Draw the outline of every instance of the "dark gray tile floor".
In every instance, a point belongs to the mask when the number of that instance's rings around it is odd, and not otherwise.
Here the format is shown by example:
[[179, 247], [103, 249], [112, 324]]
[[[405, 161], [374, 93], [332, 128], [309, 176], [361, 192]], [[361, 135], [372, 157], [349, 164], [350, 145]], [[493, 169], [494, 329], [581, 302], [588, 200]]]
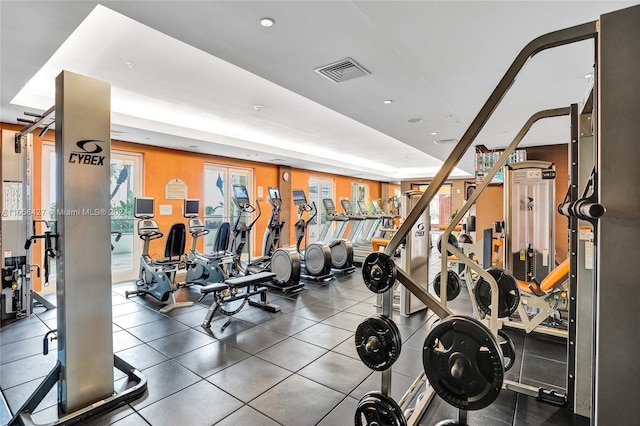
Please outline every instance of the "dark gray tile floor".
[[[368, 316], [376, 312], [374, 295], [365, 288], [359, 269], [353, 275], [337, 276], [333, 282], [321, 284], [308, 283], [304, 292], [292, 296], [270, 291], [269, 300], [282, 308], [276, 315], [247, 305], [222, 333], [221, 328], [227, 318], [216, 316], [209, 331], [201, 327], [209, 301], [198, 302], [198, 288], [179, 289], [180, 299], [196, 301], [193, 307], [175, 310], [166, 315], [158, 312], [161, 305], [150, 298], [122, 296], [131, 284], [119, 284], [112, 287], [114, 352], [143, 372], [148, 380], [148, 390], [143, 397], [117, 410], [85, 423], [91, 425], [279, 425], [318, 425], [329, 426], [352, 425], [358, 399], [368, 391], [380, 389], [380, 373], [369, 371], [358, 358], [353, 341], [355, 327]], [[36, 310], [36, 314], [25, 320], [4, 324], [0, 330], [0, 387], [11, 412], [19, 407], [55, 364], [55, 341], [48, 356], [42, 356], [42, 335], [56, 326], [56, 312]], [[518, 357], [510, 378], [563, 391], [565, 348], [556, 341], [525, 336], [517, 332], [512, 334]], [[523, 396], [504, 391], [493, 405], [470, 415], [473, 424], [570, 424], [563, 413]], [[435, 317], [424, 311], [405, 318], [394, 314], [404, 342], [400, 358], [394, 366], [391, 394], [397, 401], [421, 371], [422, 344]], [[452, 407], [437, 398], [420, 424], [428, 425], [456, 414]], [[56, 418], [56, 395], [53, 389], [38, 408], [36, 417], [41, 424]], [[464, 301], [464, 293], [454, 308], [470, 312]], [[124, 379], [117, 375], [116, 390], [125, 386]], [[7, 412], [0, 407], [0, 420], [6, 420]]]

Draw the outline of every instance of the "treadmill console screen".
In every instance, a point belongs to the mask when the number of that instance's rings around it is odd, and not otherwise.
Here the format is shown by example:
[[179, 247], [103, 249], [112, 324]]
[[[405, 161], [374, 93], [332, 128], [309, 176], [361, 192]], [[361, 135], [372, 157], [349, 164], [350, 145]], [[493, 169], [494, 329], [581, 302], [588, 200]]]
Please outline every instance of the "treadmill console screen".
[[332, 199], [325, 198], [323, 201], [324, 206], [327, 213], [335, 213], [336, 210], [335, 205]]
[[342, 199], [341, 202], [341, 204], [345, 212], [346, 213], [350, 214], [354, 212], [353, 211], [350, 201], [347, 199]]

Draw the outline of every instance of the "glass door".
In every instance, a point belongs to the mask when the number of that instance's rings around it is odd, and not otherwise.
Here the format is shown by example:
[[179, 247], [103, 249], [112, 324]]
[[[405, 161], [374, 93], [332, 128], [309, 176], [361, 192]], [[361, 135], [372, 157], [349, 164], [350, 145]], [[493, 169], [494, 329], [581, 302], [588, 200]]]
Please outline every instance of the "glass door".
[[355, 213], [359, 213], [358, 201], [364, 201], [367, 205], [368, 209], [368, 200], [369, 188], [368, 184], [357, 183], [353, 182], [352, 185], [351, 203]]
[[[253, 188], [252, 181], [252, 169], [240, 168], [234, 168], [221, 165], [211, 164], [205, 164], [204, 177], [204, 219], [205, 226], [210, 232], [204, 238], [204, 253], [213, 251], [213, 246], [218, 229], [222, 223], [227, 222], [232, 225], [235, 218], [237, 208], [231, 199], [233, 195], [232, 187], [234, 184], [246, 186], [251, 200], [254, 204], [252, 193]], [[252, 232], [252, 248], [255, 240]], [[246, 221], [250, 218], [242, 218]]]
[[[133, 213], [133, 200], [135, 196], [140, 196], [142, 185], [142, 156], [138, 154], [119, 151], [111, 151], [110, 182], [111, 229], [112, 233], [111, 242], [113, 249], [111, 253], [112, 269], [112, 283], [136, 279], [138, 274], [140, 250], [140, 244], [134, 228]], [[43, 219], [50, 221], [51, 225], [55, 230], [56, 210], [56, 165], [55, 146], [53, 142], [43, 142], [42, 154], [41, 206], [44, 211]], [[55, 293], [55, 262], [51, 262], [49, 285], [43, 286], [43, 294]], [[115, 241], [117, 233], [121, 235], [119, 241]]]
[[333, 179], [310, 177], [309, 180], [308, 200], [309, 204], [315, 203], [316, 207], [318, 210], [318, 214], [309, 224], [307, 230], [307, 240], [309, 244], [317, 241], [322, 228], [326, 222], [326, 212], [323, 204], [322, 199], [327, 198], [333, 199], [334, 192], [333, 189]]
[[[142, 195], [142, 175], [141, 170], [142, 158], [140, 154], [117, 151], [111, 151], [110, 177], [111, 229], [112, 233], [111, 242], [113, 249], [111, 253], [112, 261], [112, 282], [121, 282], [136, 279], [138, 275], [140, 257], [141, 241], [138, 236], [134, 225], [133, 208], [134, 197]], [[115, 240], [119, 234], [119, 240]]]

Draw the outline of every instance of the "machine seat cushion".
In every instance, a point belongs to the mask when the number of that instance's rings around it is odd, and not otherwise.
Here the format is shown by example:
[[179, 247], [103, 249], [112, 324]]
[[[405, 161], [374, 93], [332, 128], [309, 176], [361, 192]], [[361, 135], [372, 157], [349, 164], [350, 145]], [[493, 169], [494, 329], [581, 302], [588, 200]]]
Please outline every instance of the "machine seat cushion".
[[225, 281], [225, 284], [231, 287], [238, 287], [245, 286], [250, 284], [254, 284], [260, 283], [271, 280], [272, 278], [276, 277], [276, 274], [271, 272], [259, 272], [261, 273], [244, 276], [232, 278]]
[[183, 261], [181, 256], [177, 257], [173, 256], [175, 257], [167, 257], [163, 258], [153, 259], [153, 261], [155, 264], [164, 266], [171, 265], [171, 266], [175, 265], [179, 265]]

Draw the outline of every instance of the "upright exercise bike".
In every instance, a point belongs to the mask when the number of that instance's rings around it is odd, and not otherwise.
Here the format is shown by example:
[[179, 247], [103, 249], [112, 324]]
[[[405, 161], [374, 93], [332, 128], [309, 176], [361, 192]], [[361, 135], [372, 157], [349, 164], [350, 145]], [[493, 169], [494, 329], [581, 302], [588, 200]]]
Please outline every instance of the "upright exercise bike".
[[[144, 242], [143, 251], [141, 255], [139, 277], [136, 283], [136, 291], [125, 291], [125, 296], [149, 294], [161, 302], [168, 304], [159, 311], [165, 314], [177, 308], [193, 306], [192, 301], [176, 302], [174, 292], [177, 288], [175, 277], [178, 268], [184, 265], [183, 260], [183, 253], [176, 256], [171, 256], [172, 252], [169, 250], [169, 256], [161, 259], [153, 259], [149, 254], [149, 246], [151, 241], [165, 236], [159, 229], [157, 222], [153, 219], [155, 202], [154, 198], [134, 198], [134, 217], [138, 219], [137, 230], [139, 236]], [[184, 232], [181, 237], [178, 232], [171, 232], [166, 242], [165, 255], [168, 249], [172, 248], [181, 241], [184, 245]]]
[[[271, 284], [264, 284], [288, 293], [295, 293], [304, 289], [304, 284], [300, 283], [301, 273], [301, 258], [295, 247], [278, 248], [273, 250], [270, 256], [263, 256], [251, 261], [250, 234], [253, 226], [261, 215], [260, 203], [256, 201], [256, 207], [251, 205], [246, 186], [242, 185], [233, 185], [234, 196], [233, 201], [237, 208], [237, 214], [232, 227], [232, 233], [229, 243], [229, 250], [234, 256], [234, 263], [232, 269], [236, 274], [245, 275], [254, 274], [266, 271], [271, 271], [277, 275]], [[243, 264], [241, 257], [245, 246], [248, 246], [248, 262]], [[277, 208], [273, 207], [271, 222], [278, 221], [276, 213], [280, 210], [276, 201]], [[244, 214], [250, 215], [258, 212], [248, 224], [241, 219]], [[271, 239], [277, 243], [277, 238]], [[277, 194], [272, 191], [274, 196]]]
[[187, 270], [185, 282], [190, 285], [192, 284], [205, 286], [209, 284], [223, 282], [225, 279], [224, 267], [233, 262], [233, 256], [227, 253], [216, 254], [215, 256], [210, 256], [200, 253], [197, 248], [197, 242], [200, 237], [207, 235], [209, 231], [205, 226], [203, 221], [198, 217], [199, 213], [199, 199], [185, 199], [183, 207], [183, 216], [188, 219], [188, 230], [192, 237], [192, 243], [188, 253], [186, 255], [186, 266]]
[[[301, 276], [303, 279], [321, 282], [333, 279], [335, 275], [331, 272], [332, 262], [331, 249], [327, 243], [320, 241], [306, 245], [306, 231], [310, 222], [316, 217], [318, 212], [314, 202], [310, 205], [307, 201], [305, 192], [301, 189], [293, 189], [293, 199], [294, 203], [297, 207], [298, 220], [295, 224], [296, 242], [296, 248], [302, 257], [303, 263], [303, 270]], [[307, 221], [303, 217], [305, 212], [309, 215]], [[305, 242], [305, 249], [301, 248], [303, 239]]]

